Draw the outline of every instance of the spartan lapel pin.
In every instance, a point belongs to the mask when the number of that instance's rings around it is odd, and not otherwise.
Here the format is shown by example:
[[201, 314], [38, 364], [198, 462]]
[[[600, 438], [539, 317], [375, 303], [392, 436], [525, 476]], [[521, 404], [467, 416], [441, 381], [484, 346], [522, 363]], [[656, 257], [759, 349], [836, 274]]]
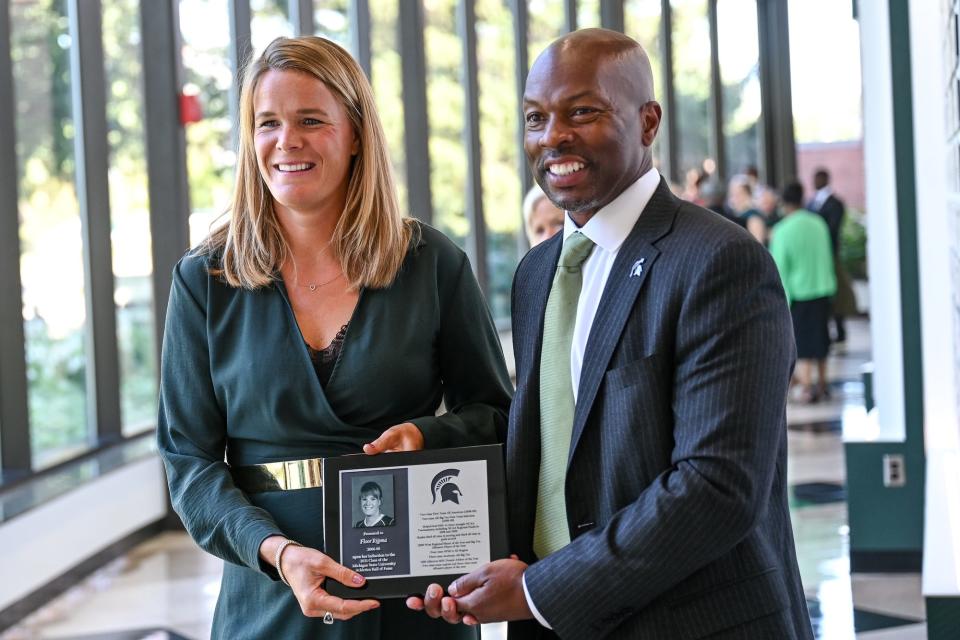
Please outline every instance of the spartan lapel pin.
[[645, 258], [641, 258], [633, 264], [631, 269], [629, 277], [640, 276], [643, 271], [643, 265], [645, 262]]

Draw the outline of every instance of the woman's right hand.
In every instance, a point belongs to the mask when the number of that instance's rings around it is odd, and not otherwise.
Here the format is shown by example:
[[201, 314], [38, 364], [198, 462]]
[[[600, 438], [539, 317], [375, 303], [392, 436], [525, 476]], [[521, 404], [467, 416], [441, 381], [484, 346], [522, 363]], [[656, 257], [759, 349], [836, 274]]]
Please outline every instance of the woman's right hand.
[[[326, 579], [332, 579], [349, 587], [361, 587], [365, 582], [364, 577], [342, 565], [337, 563], [325, 554], [315, 549], [291, 544], [283, 550], [280, 561], [283, 576], [289, 584], [304, 614], [309, 617], [323, 617], [329, 611], [336, 620], [347, 620], [359, 614], [379, 607], [380, 603], [374, 599], [358, 600], [347, 600], [331, 595], [323, 588]], [[260, 548], [260, 556], [272, 565], [277, 547], [286, 539], [280, 536], [271, 536], [263, 541]]]

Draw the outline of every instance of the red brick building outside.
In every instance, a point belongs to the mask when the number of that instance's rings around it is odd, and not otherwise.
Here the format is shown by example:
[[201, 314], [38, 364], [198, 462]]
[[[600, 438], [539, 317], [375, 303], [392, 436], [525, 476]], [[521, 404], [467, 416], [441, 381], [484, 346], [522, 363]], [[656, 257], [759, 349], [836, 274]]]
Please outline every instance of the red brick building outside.
[[865, 184], [863, 146], [862, 140], [825, 143], [806, 143], [797, 145], [797, 166], [798, 178], [804, 186], [805, 200], [809, 200], [813, 193], [813, 173], [820, 167], [827, 169], [831, 176], [831, 185], [836, 195], [846, 203], [848, 207], [864, 212], [865, 208]]

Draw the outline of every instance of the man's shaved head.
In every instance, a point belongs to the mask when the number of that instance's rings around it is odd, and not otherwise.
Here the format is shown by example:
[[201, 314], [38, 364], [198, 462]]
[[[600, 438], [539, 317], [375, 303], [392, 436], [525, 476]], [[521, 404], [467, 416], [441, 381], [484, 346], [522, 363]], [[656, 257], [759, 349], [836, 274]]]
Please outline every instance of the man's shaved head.
[[633, 90], [633, 96], [638, 105], [655, 100], [652, 68], [647, 54], [639, 43], [622, 33], [606, 29], [590, 28], [575, 31], [562, 36], [549, 45], [534, 62], [531, 73], [546, 55], [566, 62], [578, 60], [596, 62], [603, 65], [611, 64], [629, 88]]
[[651, 65], [643, 48], [627, 35], [604, 29], [584, 29], [566, 35], [553, 42], [535, 61], [528, 76], [523, 102], [525, 129], [524, 146], [533, 174], [549, 198], [559, 207], [569, 212], [580, 225], [616, 197], [653, 167], [650, 149], [659, 127], [661, 108], [655, 101]]

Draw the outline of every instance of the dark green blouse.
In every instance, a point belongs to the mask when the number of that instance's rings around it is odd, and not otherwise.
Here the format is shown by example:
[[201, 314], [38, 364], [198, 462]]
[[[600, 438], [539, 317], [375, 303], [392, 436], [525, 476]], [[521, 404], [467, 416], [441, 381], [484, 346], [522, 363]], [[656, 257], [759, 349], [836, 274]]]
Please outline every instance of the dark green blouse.
[[[200, 547], [226, 561], [212, 635], [225, 638], [395, 637], [408, 621], [418, 629], [427, 616], [403, 611], [401, 602], [332, 626], [303, 616], [292, 594], [257, 557], [262, 540], [277, 533], [322, 550], [322, 489], [246, 494], [234, 486], [228, 466], [357, 453], [390, 426], [409, 421], [421, 428], [427, 449], [503, 442], [512, 390], [495, 328], [465, 254], [438, 231], [420, 224], [420, 239], [413, 245], [394, 283], [386, 289], [362, 289], [342, 346], [342, 351], [325, 388], [319, 383], [281, 280], [257, 291], [232, 288], [208, 274], [213, 258], [191, 251], [174, 268], [163, 346], [157, 446], [165, 464], [173, 506]], [[429, 632], [444, 637], [462, 637], [455, 627], [441, 623]], [[401, 620], [383, 620], [383, 633], [378, 625], [390, 610]], [[442, 399], [448, 411], [435, 416]]]

